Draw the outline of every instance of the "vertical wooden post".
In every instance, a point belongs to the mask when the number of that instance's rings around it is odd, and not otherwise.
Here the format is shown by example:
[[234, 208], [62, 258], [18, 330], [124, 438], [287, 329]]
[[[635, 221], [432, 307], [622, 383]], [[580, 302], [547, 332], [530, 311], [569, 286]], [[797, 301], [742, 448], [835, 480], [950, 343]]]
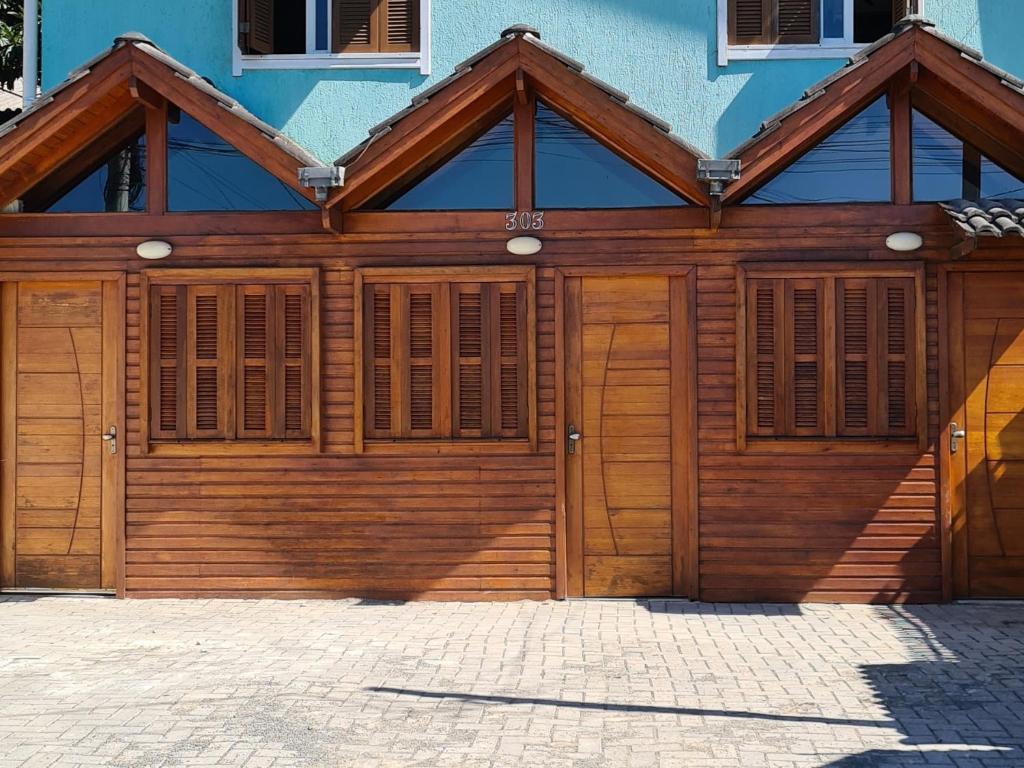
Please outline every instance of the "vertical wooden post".
[[16, 430], [17, 406], [17, 303], [18, 283], [8, 282], [2, 285], [2, 303], [0, 307], [0, 326], [2, 353], [0, 360], [0, 425], [2, 432], [0, 439], [0, 520], [0, 586], [16, 586], [15, 558], [16, 554], [16, 495], [15, 491], [17, 455]]
[[912, 112], [909, 85], [898, 78], [891, 87], [888, 98], [891, 115], [891, 157], [892, 199], [896, 205], [910, 205], [913, 201], [912, 178]]
[[534, 95], [526, 88], [524, 73], [520, 70], [516, 76], [517, 93], [514, 108], [515, 154], [515, 206], [518, 211], [532, 211], [534, 206], [534, 177], [535, 99]]
[[146, 118], [147, 165], [146, 169], [147, 201], [147, 209], [150, 214], [164, 214], [167, 210], [167, 148], [168, 114], [167, 104], [164, 100], [159, 107], [146, 107]]

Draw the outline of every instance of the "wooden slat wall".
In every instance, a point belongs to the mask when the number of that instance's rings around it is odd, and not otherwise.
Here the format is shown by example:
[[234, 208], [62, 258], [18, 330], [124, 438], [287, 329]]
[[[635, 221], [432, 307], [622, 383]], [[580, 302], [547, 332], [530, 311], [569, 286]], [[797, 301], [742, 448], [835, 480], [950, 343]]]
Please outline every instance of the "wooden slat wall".
[[[821, 229], [811, 241], [766, 221], [721, 231], [714, 239], [701, 232], [624, 234], [610, 239], [551, 237], [539, 259], [537, 308], [539, 452], [534, 455], [407, 458], [353, 453], [353, 265], [508, 263], [502, 237], [335, 237], [324, 234], [176, 236], [170, 267], [320, 267], [322, 299], [322, 455], [196, 458], [143, 455], [140, 446], [139, 270], [144, 266], [133, 254], [138, 237], [0, 237], [0, 270], [128, 270], [127, 345], [127, 592], [129, 596], [218, 595], [421, 597], [477, 599], [550, 597], [554, 570], [554, 265], [583, 266], [697, 264], [698, 296], [701, 594], [704, 600], [931, 600], [941, 598], [936, 516], [936, 469], [933, 456], [847, 456], [738, 454], [735, 433], [736, 260], [801, 260], [887, 258], [880, 245], [893, 222]], [[927, 273], [927, 361], [929, 435], [934, 438], [938, 419], [936, 266]], [[986, 244], [976, 258], [1020, 258], [1001, 243]], [[950, 235], [944, 224], [922, 230], [930, 243]], [[920, 256], [939, 261], [945, 254], [934, 248]], [[822, 242], [843, 244], [840, 251], [821, 249]]]
[[554, 428], [554, 328], [553, 269], [538, 274], [538, 398], [540, 402], [540, 451], [536, 456], [390, 457], [353, 454], [353, 271], [327, 268], [322, 271], [322, 375], [324, 454], [316, 457], [190, 458], [147, 456], [140, 451], [139, 278], [131, 274], [128, 284], [128, 372], [127, 553], [126, 588], [129, 595], [355, 595], [380, 598], [499, 599], [548, 598], [553, 590]]
[[[710, 601], [839, 601], [862, 602], [923, 601], [941, 600], [940, 557], [937, 515], [937, 467], [934, 453], [895, 455], [887, 452], [851, 454], [737, 452], [735, 391], [736, 271], [732, 265], [698, 266], [698, 364], [700, 552], [701, 598]], [[936, 273], [933, 267], [927, 273], [927, 338], [929, 435], [933, 440], [938, 427]]]

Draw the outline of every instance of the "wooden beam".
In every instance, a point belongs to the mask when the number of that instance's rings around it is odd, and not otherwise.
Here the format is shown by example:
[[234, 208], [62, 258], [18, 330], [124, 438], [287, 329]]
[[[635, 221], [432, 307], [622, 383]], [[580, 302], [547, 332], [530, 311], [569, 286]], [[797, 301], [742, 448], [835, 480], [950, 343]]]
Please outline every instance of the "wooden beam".
[[152, 109], [159, 109], [165, 103], [165, 99], [158, 93], [148, 85], [142, 82], [134, 74], [129, 76], [128, 83], [129, 92], [134, 100], [140, 101], [145, 106]]

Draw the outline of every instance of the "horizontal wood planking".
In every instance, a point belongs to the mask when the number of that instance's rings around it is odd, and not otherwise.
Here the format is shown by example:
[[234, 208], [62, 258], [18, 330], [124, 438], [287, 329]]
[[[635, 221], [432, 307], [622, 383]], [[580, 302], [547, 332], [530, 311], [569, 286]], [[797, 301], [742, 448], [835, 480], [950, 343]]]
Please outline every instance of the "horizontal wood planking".
[[[736, 270], [732, 265], [698, 267], [698, 398], [699, 428], [700, 570], [701, 598], [710, 601], [820, 601], [857, 602], [928, 601], [941, 599], [941, 572], [937, 516], [937, 468], [931, 452], [814, 453], [794, 447], [785, 453], [758, 454], [756, 448], [737, 451], [735, 398]], [[930, 270], [926, 278], [929, 436], [937, 432], [937, 400], [936, 277]]]
[[303, 597], [307, 596], [457, 599], [545, 599], [553, 590], [554, 425], [553, 270], [540, 271], [537, 290], [539, 449], [536, 454], [432, 457], [408, 449], [405, 456], [362, 456], [354, 454], [353, 270], [327, 267], [321, 273], [322, 413], [323, 452], [319, 455], [230, 457], [144, 455], [140, 445], [140, 399], [139, 278], [132, 274], [128, 281], [127, 333], [129, 454], [127, 465], [126, 538], [126, 591], [129, 596], [191, 595]]
[[[922, 530], [934, 517], [936, 471], [931, 455], [737, 455], [735, 441], [735, 260], [845, 260], [881, 257], [882, 224], [817, 228], [812, 240], [843, 243], [832, 250], [807, 250], [789, 241], [789, 223], [759, 226], [757, 238], [748, 232], [619, 232], [606, 241], [552, 232], [539, 262], [537, 295], [539, 451], [535, 454], [460, 457], [357, 455], [353, 454], [352, 266], [509, 263], [502, 241], [480, 232], [472, 241], [453, 234], [429, 239], [401, 236], [259, 235], [175, 236], [174, 267], [320, 267], [322, 295], [323, 454], [233, 457], [142, 456], [139, 450], [139, 261], [131, 255], [136, 238], [1, 238], [0, 270], [128, 270], [128, 594], [135, 596], [182, 595], [361, 596], [478, 599], [548, 598], [552, 586], [554, 479], [554, 297], [551, 266], [624, 265], [643, 270], [644, 265], [700, 264], [698, 315], [702, 556], [703, 599], [931, 600], [933, 574], [939, 575], [938, 548]], [[930, 267], [926, 285], [929, 432], [937, 430], [937, 283]], [[805, 506], [842, 483], [844, 493], [835, 505]], [[1000, 243], [985, 243], [974, 258], [1012, 256]], [[770, 536], [748, 526], [777, 524], [786, 535]], [[333, 585], [307, 586], [330, 572]], [[926, 248], [923, 258], [939, 260], [942, 252]], [[326, 537], [311, 532], [314, 525], [325, 525]], [[495, 588], [488, 579], [511, 579]], [[872, 502], [857, 505], [857, 493]]]

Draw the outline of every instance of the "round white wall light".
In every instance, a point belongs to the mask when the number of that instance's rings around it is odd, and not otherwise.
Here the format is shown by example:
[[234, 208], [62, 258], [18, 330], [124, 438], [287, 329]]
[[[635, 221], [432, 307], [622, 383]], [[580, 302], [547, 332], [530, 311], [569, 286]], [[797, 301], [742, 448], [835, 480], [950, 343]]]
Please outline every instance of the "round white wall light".
[[528, 256], [537, 254], [542, 250], [543, 244], [538, 238], [526, 236], [520, 236], [509, 240], [506, 245], [508, 252], [514, 255], [523, 256]]
[[138, 245], [136, 250], [139, 257], [148, 260], [158, 260], [168, 257], [173, 251], [173, 247], [169, 242], [154, 240], [142, 242]]
[[911, 232], [897, 232], [888, 236], [886, 240], [886, 246], [891, 250], [898, 252], [910, 252], [915, 251], [921, 248], [923, 244], [923, 239], [919, 234]]

